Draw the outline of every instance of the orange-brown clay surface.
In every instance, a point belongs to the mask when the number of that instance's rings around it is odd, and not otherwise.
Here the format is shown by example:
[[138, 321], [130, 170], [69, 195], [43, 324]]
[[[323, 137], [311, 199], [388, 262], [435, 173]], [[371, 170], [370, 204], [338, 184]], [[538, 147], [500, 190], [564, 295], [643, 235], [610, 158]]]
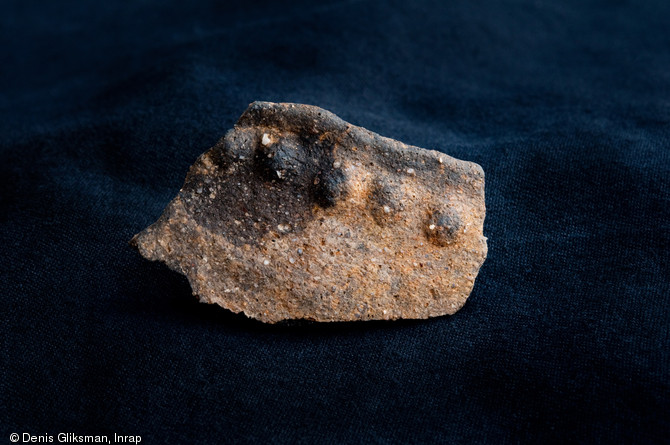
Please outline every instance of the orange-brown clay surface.
[[455, 159], [439, 152], [409, 146], [347, 123], [323, 109], [306, 105], [257, 102], [250, 105], [233, 129], [191, 167], [182, 190], [167, 207], [159, 220], [131, 240], [145, 258], [162, 261], [188, 278], [194, 293], [204, 302], [220, 304], [224, 308], [270, 323], [288, 319], [335, 321], [432, 317], [456, 312], [465, 303], [488, 250], [482, 227], [485, 218], [484, 173], [478, 164]]

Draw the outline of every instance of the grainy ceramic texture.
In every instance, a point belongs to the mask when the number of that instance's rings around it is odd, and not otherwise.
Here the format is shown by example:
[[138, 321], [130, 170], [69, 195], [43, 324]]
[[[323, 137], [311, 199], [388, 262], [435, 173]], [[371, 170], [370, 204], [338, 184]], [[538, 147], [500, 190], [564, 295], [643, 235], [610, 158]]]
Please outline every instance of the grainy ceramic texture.
[[484, 174], [480, 166], [435, 151], [409, 146], [350, 124], [315, 106], [255, 102], [245, 111], [233, 129], [191, 167], [184, 185], [159, 220], [131, 240], [145, 258], [161, 261], [187, 277], [194, 293], [203, 300], [269, 323], [290, 319], [329, 321], [412, 318], [425, 318], [455, 313], [466, 301], [488, 250], [482, 227], [485, 217]]

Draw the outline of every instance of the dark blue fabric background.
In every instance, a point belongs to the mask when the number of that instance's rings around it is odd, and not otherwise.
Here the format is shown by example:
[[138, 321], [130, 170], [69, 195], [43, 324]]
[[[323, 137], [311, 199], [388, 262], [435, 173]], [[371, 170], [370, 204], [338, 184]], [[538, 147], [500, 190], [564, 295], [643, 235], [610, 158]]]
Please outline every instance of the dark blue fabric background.
[[[2, 265], [0, 408], [1, 442], [12, 433], [139, 434], [146, 443], [627, 443], [668, 443], [670, 426], [670, 1], [455, 1], [451, 2], [297, 1], [285, 6], [269, 2], [42, 2], [7, 0], [0, 5], [0, 214]], [[184, 278], [140, 257], [126, 242], [154, 220], [180, 187], [190, 164], [220, 138], [254, 99], [315, 104], [382, 135], [479, 163], [486, 172], [488, 256], [467, 305], [456, 315], [429, 320], [272, 327], [197, 302]]]

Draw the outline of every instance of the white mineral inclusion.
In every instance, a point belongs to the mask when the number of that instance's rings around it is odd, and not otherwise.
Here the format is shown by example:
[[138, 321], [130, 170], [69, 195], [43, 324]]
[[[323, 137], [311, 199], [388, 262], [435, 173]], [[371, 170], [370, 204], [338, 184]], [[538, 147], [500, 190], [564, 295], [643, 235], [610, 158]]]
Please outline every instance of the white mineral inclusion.
[[264, 133], [262, 137], [262, 141], [261, 141], [264, 146], [267, 146], [271, 144], [271, 140], [268, 134], [269, 133]]

